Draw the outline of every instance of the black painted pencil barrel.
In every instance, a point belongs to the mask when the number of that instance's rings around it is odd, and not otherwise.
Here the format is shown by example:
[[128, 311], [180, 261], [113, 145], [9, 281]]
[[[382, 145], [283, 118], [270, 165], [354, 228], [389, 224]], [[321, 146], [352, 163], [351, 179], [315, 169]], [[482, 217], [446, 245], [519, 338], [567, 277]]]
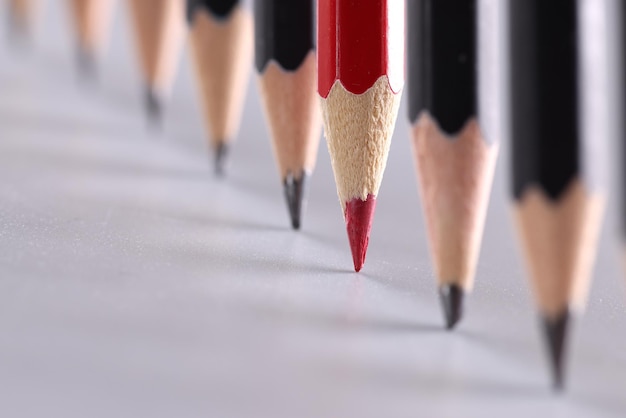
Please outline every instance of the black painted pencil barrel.
[[242, 0], [187, 0], [187, 15], [188, 21], [191, 21], [193, 16], [198, 8], [204, 7], [214, 16], [217, 18], [223, 19], [227, 18], [234, 8], [245, 2]]
[[408, 0], [407, 5], [407, 18], [408, 40], [407, 44], [408, 70], [409, 119], [413, 124], [423, 110], [428, 111], [444, 131], [450, 134], [457, 133], [470, 118], [476, 116], [477, 100], [477, 82], [476, 78], [477, 64], [477, 0]]
[[255, 60], [257, 72], [262, 72], [270, 60], [275, 60], [283, 69], [293, 71], [299, 67], [307, 55], [315, 46], [314, 9], [315, 5], [313, 0], [255, 0], [254, 8], [255, 22]]
[[579, 63], [577, 2], [570, 0], [515, 0], [510, 3], [510, 33], [511, 39], [510, 58], [511, 80], [511, 123], [513, 182], [513, 195], [518, 200], [528, 186], [535, 185], [540, 187], [553, 199], [558, 199], [572, 180], [578, 175], [581, 164], [579, 122], [579, 102], [578, 85]]

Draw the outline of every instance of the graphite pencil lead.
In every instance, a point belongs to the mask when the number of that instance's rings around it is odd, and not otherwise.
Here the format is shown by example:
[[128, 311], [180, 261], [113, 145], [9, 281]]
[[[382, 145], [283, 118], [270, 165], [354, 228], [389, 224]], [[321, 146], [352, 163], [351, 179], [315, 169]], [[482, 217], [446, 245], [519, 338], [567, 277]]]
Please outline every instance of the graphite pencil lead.
[[145, 90], [145, 105], [146, 111], [150, 121], [156, 124], [161, 121], [162, 115], [162, 103], [160, 98], [156, 91], [151, 87], [147, 86]]
[[95, 79], [96, 75], [96, 60], [92, 51], [80, 45], [77, 50], [77, 64], [80, 75], [87, 79]]
[[446, 321], [446, 328], [451, 331], [461, 319], [463, 311], [464, 291], [461, 287], [455, 284], [446, 284], [439, 287], [439, 293]]
[[569, 312], [566, 310], [555, 317], [542, 317], [543, 324], [546, 340], [549, 358], [552, 367], [553, 385], [555, 390], [562, 390], [564, 382], [564, 368], [568, 326], [570, 317]]
[[218, 177], [225, 177], [226, 171], [228, 160], [228, 156], [230, 149], [229, 144], [225, 141], [219, 141], [215, 148], [214, 165], [215, 163], [215, 175]]
[[300, 229], [302, 213], [306, 205], [306, 196], [307, 174], [303, 172], [299, 179], [292, 174], [290, 172], [285, 178], [283, 183], [286, 200], [291, 221], [292, 228], [296, 230]]
[[353, 259], [354, 267], [356, 273], [360, 271], [365, 261], [369, 240], [370, 233], [376, 205], [376, 199], [373, 195], [369, 195], [365, 201], [358, 198], [353, 199], [346, 203], [345, 214], [345, 219], [348, 236]]

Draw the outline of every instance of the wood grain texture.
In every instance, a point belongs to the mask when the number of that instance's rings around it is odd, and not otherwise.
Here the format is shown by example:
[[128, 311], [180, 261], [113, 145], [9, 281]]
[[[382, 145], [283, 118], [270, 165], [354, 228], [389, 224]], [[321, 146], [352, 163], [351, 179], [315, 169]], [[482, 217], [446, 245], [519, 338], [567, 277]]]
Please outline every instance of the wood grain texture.
[[316, 59], [314, 51], [310, 51], [307, 57], [296, 71], [285, 71], [275, 61], [269, 61], [264, 71], [258, 78], [264, 104], [264, 108], [271, 132], [274, 153], [283, 179], [290, 173], [300, 179], [302, 172], [311, 173], [315, 165], [319, 143], [321, 127], [321, 116], [316, 88]]
[[353, 94], [346, 90], [339, 80], [334, 83], [326, 99], [321, 98], [324, 127], [339, 198], [344, 214], [346, 202], [356, 198], [365, 201], [369, 195], [377, 196], [384, 172], [401, 97], [401, 91], [396, 94], [391, 90], [387, 76], [381, 76], [364, 94]]
[[479, 251], [498, 149], [497, 144], [489, 144], [484, 141], [476, 118], [470, 118], [458, 134], [451, 136], [446, 134], [428, 112], [422, 112], [412, 128], [414, 157], [419, 181], [419, 188], [428, 231], [430, 251], [434, 262], [434, 267], [439, 286], [455, 284], [467, 291], [472, 289]]
[[79, 45], [83, 50], [95, 53], [102, 49], [105, 45], [107, 33], [111, 20], [113, 8], [115, 3], [114, 0], [69, 0], [72, 15], [74, 22]]
[[173, 81], [183, 38], [186, 28], [183, 0], [129, 0], [130, 15], [142, 72], [145, 81], [151, 88], [162, 94], [168, 93]]
[[590, 193], [579, 179], [574, 179], [566, 189], [559, 200], [553, 200], [543, 190], [536, 187], [529, 187], [515, 204], [514, 211], [517, 227], [530, 272], [532, 288], [542, 314], [549, 318], [555, 318], [567, 310], [583, 310], [590, 281], [590, 274], [595, 256], [595, 249], [604, 206], [604, 199], [599, 195]]
[[237, 133], [253, 55], [253, 18], [249, 9], [236, 6], [225, 20], [216, 20], [204, 8], [199, 8], [192, 18], [190, 38], [197, 77], [199, 83], [201, 100], [212, 143], [216, 146], [224, 142], [232, 141]]

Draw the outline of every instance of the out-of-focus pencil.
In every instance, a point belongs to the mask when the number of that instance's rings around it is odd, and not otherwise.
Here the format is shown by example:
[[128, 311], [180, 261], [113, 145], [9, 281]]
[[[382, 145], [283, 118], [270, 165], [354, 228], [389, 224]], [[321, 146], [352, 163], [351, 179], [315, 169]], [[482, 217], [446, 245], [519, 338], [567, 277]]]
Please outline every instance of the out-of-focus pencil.
[[[558, 0], [513, 0], [508, 7], [511, 44], [510, 68], [511, 73], [513, 200], [515, 219], [529, 269], [530, 280], [545, 331], [555, 387], [562, 388], [566, 339], [570, 315], [583, 307], [589, 285], [597, 238], [603, 210], [603, 200], [592, 175], [601, 163], [595, 150], [605, 139], [604, 123], [596, 123], [594, 115], [608, 95], [599, 88], [596, 65], [602, 65], [597, 56], [589, 60], [598, 50], [599, 43], [589, 49], [585, 19], [596, 12], [582, 9], [593, 4], [588, 1]], [[596, 110], [589, 108], [589, 104], [599, 105]], [[602, 29], [594, 26], [593, 32]]]
[[70, 6], [77, 38], [77, 50], [78, 64], [80, 69], [84, 74], [93, 75], [95, 68], [95, 62], [98, 55], [103, 48], [107, 37], [112, 15], [114, 0], [69, 0], [69, 6]]
[[41, 0], [8, 0], [9, 10], [9, 28], [11, 32], [11, 35], [17, 36], [24, 39], [30, 37], [34, 27], [36, 16], [40, 7]]
[[478, 44], [477, 12], [479, 0], [412, 0], [407, 3], [408, 51], [409, 69], [407, 79], [409, 99], [409, 118], [412, 125], [413, 147], [424, 213], [426, 218], [431, 253], [448, 329], [452, 329], [461, 318], [464, 294], [472, 289], [498, 147], [484, 136], [477, 118], [478, 90], [477, 82]]
[[616, 20], [617, 37], [612, 45], [612, 55], [616, 62], [615, 71], [614, 75], [617, 79], [616, 89], [618, 104], [615, 111], [616, 113], [612, 115], [614, 119], [614, 127], [617, 133], [619, 148], [618, 178], [620, 207], [620, 220], [622, 255], [622, 264], [626, 270], [626, 121], [623, 116], [626, 109], [626, 2], [622, 2], [615, 3], [616, 11], [614, 8]]
[[365, 2], [356, 2], [352, 0], [320, 0], [318, 4], [318, 91], [321, 98], [324, 127], [339, 198], [346, 224], [355, 270], [360, 272], [365, 260], [377, 197], [386, 164], [404, 82], [404, 2], [395, 0], [377, 0]]
[[145, 84], [145, 100], [147, 113], [153, 120], [157, 120], [161, 117], [162, 102], [169, 92], [172, 83], [174, 78], [180, 53], [182, 39], [186, 29], [184, 9], [185, 5], [184, 0], [129, 0], [130, 12], [132, 19], [141, 69]]
[[256, 66], [266, 114], [270, 129], [276, 158], [283, 184], [292, 226], [295, 230], [300, 228], [307, 178], [313, 171], [318, 149], [321, 125], [321, 118], [316, 90], [317, 78], [314, 39], [314, 0], [255, 0], [255, 19]]
[[218, 175], [224, 175], [228, 150], [238, 131], [253, 53], [253, 17], [248, 4], [243, 0], [187, 0], [187, 17], [190, 27], [191, 49], [195, 64], [201, 99], [212, 145], [215, 153], [215, 170]]

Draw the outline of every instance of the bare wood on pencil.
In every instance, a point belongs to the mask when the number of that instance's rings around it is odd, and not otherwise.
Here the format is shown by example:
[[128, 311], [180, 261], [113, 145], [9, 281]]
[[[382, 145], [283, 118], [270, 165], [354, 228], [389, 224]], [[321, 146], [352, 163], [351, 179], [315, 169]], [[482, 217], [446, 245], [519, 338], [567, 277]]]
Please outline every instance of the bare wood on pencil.
[[430, 249], [434, 260], [435, 271], [439, 285], [448, 285], [455, 284], [467, 291], [472, 289], [486, 212], [498, 149], [496, 144], [488, 144], [483, 140], [479, 124], [475, 118], [470, 119], [453, 139], [442, 131], [437, 123], [428, 112], [422, 112], [412, 129], [414, 154], [420, 187], [420, 192], [427, 223]]
[[402, 93], [395, 94], [390, 88], [387, 76], [383, 75], [364, 94], [353, 94], [346, 90], [339, 80], [335, 81], [326, 99], [321, 99], [326, 138], [337, 185], [338, 196], [344, 213], [346, 202], [356, 198], [366, 201], [368, 195], [377, 195], [382, 180]]
[[113, 6], [113, 0], [70, 0], [73, 15], [76, 25], [77, 34], [80, 46], [86, 50], [91, 52], [95, 52], [102, 47], [105, 41], [106, 30], [108, 26], [112, 12]]
[[17, 25], [22, 29], [29, 30], [32, 25], [37, 9], [41, 0], [10, 0], [10, 9], [12, 17]]
[[600, 196], [589, 192], [580, 180], [575, 178], [558, 200], [554, 201], [547, 197], [542, 190], [534, 186], [526, 190], [515, 206], [515, 218], [529, 267], [533, 291], [543, 316], [555, 318], [569, 308], [581, 310], [584, 304], [588, 290], [590, 272], [595, 254], [595, 248], [604, 206], [604, 199]]
[[214, 19], [208, 12], [202, 10], [195, 13], [191, 26], [191, 41], [196, 71], [198, 76], [205, 116], [213, 145], [217, 146], [224, 141], [231, 141], [237, 133], [253, 54], [253, 19], [249, 10], [238, 5], [224, 21]]
[[134, 23], [133, 26], [142, 69], [144, 77], [149, 86], [161, 92], [167, 91], [171, 84], [175, 71], [180, 46], [186, 26], [184, 11], [184, 0], [130, 0], [130, 13]]
[[311, 51], [296, 71], [285, 71], [273, 60], [269, 62], [263, 73], [259, 75], [260, 86], [270, 127], [274, 151], [282, 178], [286, 177], [290, 173], [298, 178], [303, 171], [309, 173], [314, 169], [318, 149], [321, 126], [321, 117], [316, 87], [317, 83], [315, 53]]

